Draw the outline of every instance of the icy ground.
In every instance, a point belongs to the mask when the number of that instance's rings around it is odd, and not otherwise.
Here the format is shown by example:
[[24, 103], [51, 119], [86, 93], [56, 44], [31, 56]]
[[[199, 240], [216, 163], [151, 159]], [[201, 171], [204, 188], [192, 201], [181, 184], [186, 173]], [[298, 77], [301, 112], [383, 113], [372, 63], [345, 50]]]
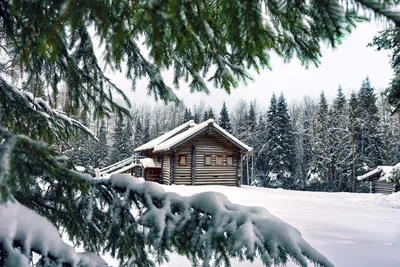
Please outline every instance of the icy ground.
[[[297, 228], [306, 240], [338, 267], [387, 267], [400, 266], [400, 193], [387, 196], [376, 194], [326, 193], [316, 192], [302, 192], [277, 189], [258, 188], [245, 186], [241, 188], [216, 186], [163, 186], [166, 191], [172, 191], [186, 196], [205, 191], [215, 191], [225, 194], [230, 201], [238, 204], [254, 206], [263, 206], [274, 215]], [[185, 258], [171, 254], [171, 261], [161, 267], [191, 266]], [[232, 261], [232, 266], [237, 267], [259, 267], [263, 266], [259, 260], [253, 263]], [[115, 261], [106, 259], [112, 266], [118, 266]], [[297, 265], [288, 264], [292, 267]]]

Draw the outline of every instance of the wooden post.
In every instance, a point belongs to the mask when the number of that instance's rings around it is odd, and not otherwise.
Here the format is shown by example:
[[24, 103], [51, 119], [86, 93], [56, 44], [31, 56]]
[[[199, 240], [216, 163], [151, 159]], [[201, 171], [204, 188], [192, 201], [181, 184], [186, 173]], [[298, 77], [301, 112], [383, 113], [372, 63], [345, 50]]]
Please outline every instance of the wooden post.
[[399, 191], [399, 182], [397, 179], [395, 182], [394, 180], [393, 189], [393, 193], [395, 193]]
[[254, 180], [254, 150], [252, 150], [251, 155], [252, 160], [251, 167], [251, 177], [249, 186], [250, 185], [251, 185]]
[[191, 148], [191, 184], [194, 185], [195, 185], [195, 170], [196, 158], [196, 154], [195, 147], [194, 144]]
[[371, 179], [369, 179], [369, 187], [370, 193], [374, 193], [373, 192], [374, 187], [373, 189], [373, 183]]
[[249, 184], [249, 153], [247, 153], [246, 158], [246, 182], [248, 186]]
[[175, 152], [173, 149], [171, 153], [170, 170], [170, 180], [169, 185], [174, 184], [174, 175], [175, 159]]
[[237, 157], [237, 186], [240, 187], [241, 187], [242, 183], [243, 183], [242, 179], [243, 175], [243, 170], [242, 157], [242, 155], [243, 157], [241, 149]]
[[163, 164], [164, 158], [164, 153], [162, 153], [161, 156], [161, 165], [160, 174], [159, 183], [162, 184], [163, 178], [163, 172], [164, 162]]

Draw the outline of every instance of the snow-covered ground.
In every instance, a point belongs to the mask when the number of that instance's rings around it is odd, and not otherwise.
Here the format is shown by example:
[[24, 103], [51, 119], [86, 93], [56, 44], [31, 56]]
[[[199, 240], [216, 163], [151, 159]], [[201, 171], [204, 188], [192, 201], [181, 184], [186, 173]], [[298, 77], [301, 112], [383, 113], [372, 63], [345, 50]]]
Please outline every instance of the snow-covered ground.
[[[243, 188], [215, 186], [162, 186], [167, 191], [172, 191], [187, 196], [200, 192], [213, 191], [225, 194], [230, 201], [238, 204], [264, 207], [274, 215], [295, 227], [300, 231], [305, 239], [338, 267], [354, 267], [358, 266], [369, 267], [385, 267], [400, 266], [400, 193], [387, 196], [374, 194], [327, 193], [317, 192], [304, 192], [251, 187], [241, 187]], [[185, 258], [171, 254], [171, 261], [162, 267], [191, 266]], [[263, 266], [260, 260], [252, 263], [233, 261], [233, 267], [259, 267]], [[115, 264], [113, 261], [108, 264]], [[288, 266], [295, 266], [293, 263]]]

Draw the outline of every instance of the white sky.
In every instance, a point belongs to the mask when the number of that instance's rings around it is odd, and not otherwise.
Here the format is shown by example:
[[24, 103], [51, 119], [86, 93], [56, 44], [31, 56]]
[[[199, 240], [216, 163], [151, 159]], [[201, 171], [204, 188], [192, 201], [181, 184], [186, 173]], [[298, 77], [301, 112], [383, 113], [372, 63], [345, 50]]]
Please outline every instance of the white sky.
[[[317, 98], [323, 89], [329, 100], [335, 96], [340, 83], [346, 95], [359, 88], [363, 79], [368, 75], [373, 86], [378, 90], [382, 90], [388, 86], [392, 73], [389, 62], [389, 52], [385, 51], [376, 52], [374, 47], [367, 47], [367, 45], [382, 28], [375, 23], [365, 23], [358, 26], [356, 30], [343, 41], [342, 45], [334, 50], [324, 45], [322, 51], [321, 65], [317, 68], [311, 65], [309, 69], [302, 67], [297, 59], [293, 59], [290, 63], [285, 64], [282, 59], [274, 55], [271, 58], [272, 71], [265, 70], [258, 74], [254, 71], [250, 71], [254, 78], [254, 82], [249, 82], [248, 85], [240, 84], [238, 88], [233, 90], [230, 95], [219, 89], [211, 89], [211, 94], [197, 93], [191, 94], [187, 86], [182, 83], [180, 89], [176, 90], [176, 94], [188, 107], [203, 100], [218, 112], [221, 107], [224, 100], [231, 110], [240, 98], [250, 101], [256, 99], [258, 103], [268, 106], [272, 92], [278, 94], [282, 91], [290, 103], [301, 101], [305, 95]], [[136, 93], [130, 90], [130, 82], [120, 73], [111, 73], [110, 78], [127, 93], [132, 103], [154, 103], [154, 99], [147, 95], [146, 87], [147, 81], [138, 81]], [[163, 76], [172, 89], [172, 74], [168, 72]], [[211, 84], [209, 88], [213, 88]]]

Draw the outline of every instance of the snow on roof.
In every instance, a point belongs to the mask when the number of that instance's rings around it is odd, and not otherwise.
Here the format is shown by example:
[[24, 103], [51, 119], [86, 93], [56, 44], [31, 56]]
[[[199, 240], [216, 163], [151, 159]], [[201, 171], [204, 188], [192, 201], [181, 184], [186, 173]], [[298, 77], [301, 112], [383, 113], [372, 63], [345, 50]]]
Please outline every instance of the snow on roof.
[[130, 164], [114, 171], [110, 173], [110, 175], [114, 174], [118, 174], [123, 173], [129, 170], [130, 170], [135, 167], [140, 166], [134, 162]]
[[390, 182], [394, 177], [393, 176], [395, 171], [398, 169], [400, 170], [400, 163], [398, 163], [394, 166], [379, 166], [375, 169], [361, 176], [358, 176], [357, 179], [360, 180], [364, 180], [376, 175], [379, 176], [379, 181]]
[[161, 168], [161, 163], [154, 160], [155, 159], [149, 158], [142, 158], [144, 159], [140, 159], [141, 165], [142, 163], [143, 168]]
[[196, 126], [196, 122], [195, 124], [193, 120], [191, 120], [179, 126], [168, 132], [167, 132], [160, 136], [140, 146], [134, 150], [136, 152], [152, 149], [156, 147], [158, 145], [172, 137], [177, 134], [183, 130], [184, 130], [191, 127]]
[[187, 139], [211, 125], [213, 126], [215, 130], [240, 147], [248, 151], [252, 151], [252, 148], [248, 146], [236, 138], [221, 127], [214, 122], [214, 119], [210, 119], [203, 122], [179, 134], [178, 134], [162, 143], [158, 144], [154, 149], [154, 152], [157, 152], [169, 150], [174, 146]]
[[394, 167], [395, 166], [378, 166], [378, 170], [379, 168], [381, 171], [381, 173], [379, 181], [383, 181], [390, 182], [390, 181], [392, 177], [391, 172]]
[[381, 176], [379, 180], [382, 181], [390, 182], [394, 179], [400, 179], [400, 162], [393, 166], [381, 166], [377, 168], [381, 168], [382, 171]]
[[357, 177], [358, 180], [365, 180], [371, 177], [372, 176], [379, 174], [381, 171], [381, 170], [377, 168], [378, 169], [375, 169], [367, 173], [366, 173], [363, 175]]

